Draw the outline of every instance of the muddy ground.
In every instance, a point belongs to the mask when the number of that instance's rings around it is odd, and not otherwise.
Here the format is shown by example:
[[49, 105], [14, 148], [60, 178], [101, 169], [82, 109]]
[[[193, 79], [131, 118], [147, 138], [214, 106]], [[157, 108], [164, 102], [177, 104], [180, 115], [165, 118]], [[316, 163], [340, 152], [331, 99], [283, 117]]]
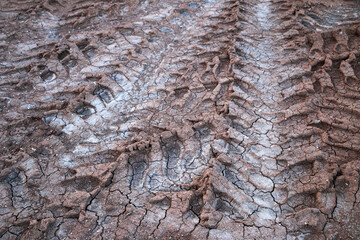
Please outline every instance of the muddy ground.
[[360, 239], [360, 1], [232, 0], [62, 0], [5, 0], [0, 3], [0, 239], [223, 239]]

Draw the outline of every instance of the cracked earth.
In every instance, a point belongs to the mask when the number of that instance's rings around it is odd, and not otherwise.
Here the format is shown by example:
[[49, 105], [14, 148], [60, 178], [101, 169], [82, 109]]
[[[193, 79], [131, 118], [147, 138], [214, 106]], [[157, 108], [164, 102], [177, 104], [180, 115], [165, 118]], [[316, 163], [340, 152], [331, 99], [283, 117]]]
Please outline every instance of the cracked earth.
[[291, 0], [134, 0], [91, 1], [79, 0], [9, 0], [0, 2], [0, 239], [288, 239], [360, 239], [360, 1]]

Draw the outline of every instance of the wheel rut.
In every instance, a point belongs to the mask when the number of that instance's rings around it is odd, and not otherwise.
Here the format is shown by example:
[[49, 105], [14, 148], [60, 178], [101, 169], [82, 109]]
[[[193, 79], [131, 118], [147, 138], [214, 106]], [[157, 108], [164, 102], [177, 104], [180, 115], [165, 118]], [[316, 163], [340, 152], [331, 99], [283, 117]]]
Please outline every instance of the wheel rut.
[[360, 166], [359, 162], [360, 140], [359, 125], [360, 73], [360, 4], [356, 1], [328, 2], [324, 0], [293, 1], [279, 0], [262, 0], [126, 1], [65, 1], [40, 0], [36, 1], [9, 1], [0, 3], [0, 119], [0, 239], [295, 239], [356, 239], [359, 235]]

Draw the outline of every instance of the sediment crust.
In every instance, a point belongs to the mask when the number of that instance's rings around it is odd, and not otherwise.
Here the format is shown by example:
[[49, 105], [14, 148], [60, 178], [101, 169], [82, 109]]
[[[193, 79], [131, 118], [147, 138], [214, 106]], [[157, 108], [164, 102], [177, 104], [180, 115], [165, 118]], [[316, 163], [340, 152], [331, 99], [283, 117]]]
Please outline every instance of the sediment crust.
[[227, 0], [166, 1], [81, 1], [38, 0], [34, 1], [4, 1], [0, 3], [0, 144], [0, 239], [357, 239], [360, 235], [360, 176], [360, 109], [360, 4], [356, 1], [329, 2], [324, 0], [302, 1], [270, 0], [231, 1]]

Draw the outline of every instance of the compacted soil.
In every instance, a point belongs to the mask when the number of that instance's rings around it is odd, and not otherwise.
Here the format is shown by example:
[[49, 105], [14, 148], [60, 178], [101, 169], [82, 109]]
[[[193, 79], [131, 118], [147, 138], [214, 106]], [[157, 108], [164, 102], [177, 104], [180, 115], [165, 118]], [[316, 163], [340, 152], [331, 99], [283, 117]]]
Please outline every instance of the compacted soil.
[[310, 239], [360, 239], [360, 1], [295, 0], [1, 0], [0, 5], [0, 239], [251, 239]]

